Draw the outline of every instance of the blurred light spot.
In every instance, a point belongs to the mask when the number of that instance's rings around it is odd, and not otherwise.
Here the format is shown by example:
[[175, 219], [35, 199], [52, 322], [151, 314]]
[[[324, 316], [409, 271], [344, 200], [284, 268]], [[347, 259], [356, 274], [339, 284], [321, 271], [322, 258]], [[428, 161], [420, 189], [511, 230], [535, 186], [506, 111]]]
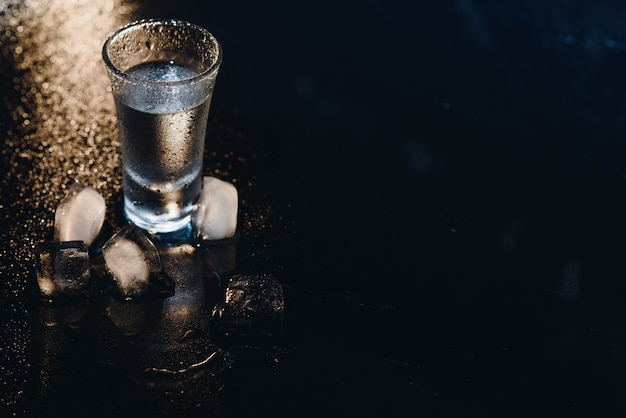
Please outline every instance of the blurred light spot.
[[[56, 197], [68, 179], [59, 173], [73, 173], [74, 164], [85, 164], [86, 155], [97, 156], [93, 164], [107, 171], [96, 174], [87, 170], [78, 172], [81, 178], [76, 179], [110, 195], [121, 187], [119, 176], [119, 143], [114, 138], [117, 134], [117, 122], [107, 76], [101, 57], [101, 48], [107, 36], [118, 27], [135, 19], [134, 13], [138, 7], [133, 0], [31, 0], [8, 7], [0, 17], [0, 48], [3, 70], [13, 75], [13, 89], [21, 95], [18, 101], [4, 102], [17, 130], [8, 130], [3, 153], [9, 154], [10, 177], [20, 177], [20, 193], [29, 192], [39, 204], [52, 209], [57, 205]], [[32, 160], [32, 166], [26, 169], [22, 155], [37, 155], [41, 157]], [[62, 157], [71, 155], [80, 158], [78, 162]], [[48, 146], [51, 142], [59, 144], [57, 148]], [[104, 132], [108, 140], [101, 141]]]

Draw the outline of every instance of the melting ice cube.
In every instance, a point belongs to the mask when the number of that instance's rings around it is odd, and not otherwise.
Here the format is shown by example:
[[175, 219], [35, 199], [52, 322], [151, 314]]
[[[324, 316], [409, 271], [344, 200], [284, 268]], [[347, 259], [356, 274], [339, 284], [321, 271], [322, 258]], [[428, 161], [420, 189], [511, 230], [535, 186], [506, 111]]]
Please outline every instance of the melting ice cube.
[[237, 224], [238, 200], [238, 195], [237, 190], [234, 185], [225, 181], [206, 175], [203, 179], [203, 189], [197, 210], [194, 214], [193, 219], [193, 223], [200, 238], [207, 240], [219, 240], [233, 237], [235, 233]]
[[86, 244], [81, 241], [58, 242], [45, 242], [38, 244], [35, 248], [35, 259], [37, 278], [37, 282], [42, 299], [49, 303], [64, 303], [86, 298], [89, 294], [92, 274], [91, 273], [89, 256]]
[[102, 252], [105, 264], [105, 269], [109, 277], [113, 281], [112, 295], [126, 301], [135, 301], [145, 298], [173, 296], [174, 292], [174, 281], [163, 272], [158, 252], [153, 243], [138, 229], [129, 223], [103, 245]]
[[282, 336], [285, 330], [284, 297], [283, 289], [278, 281], [274, 276], [267, 274], [263, 275], [236, 275], [231, 278], [225, 292], [225, 298], [222, 304], [215, 308], [213, 318], [215, 322], [214, 326], [218, 333], [216, 337], [224, 339], [229, 342], [238, 342], [270, 339]]
[[55, 241], [84, 241], [88, 247], [99, 234], [104, 222], [106, 208], [104, 198], [94, 190], [79, 183], [73, 183], [67, 194], [60, 203], [55, 213], [54, 232], [54, 237]]

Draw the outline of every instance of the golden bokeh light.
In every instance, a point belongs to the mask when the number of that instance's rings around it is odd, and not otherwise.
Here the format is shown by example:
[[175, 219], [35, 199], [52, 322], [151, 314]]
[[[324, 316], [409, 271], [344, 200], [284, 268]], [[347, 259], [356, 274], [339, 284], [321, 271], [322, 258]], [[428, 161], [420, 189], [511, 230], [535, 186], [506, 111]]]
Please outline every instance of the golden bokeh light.
[[101, 56], [101, 48], [107, 35], [121, 25], [133, 20], [138, 6], [131, 2], [118, 0], [25, 0], [0, 6], [0, 33], [3, 59], [13, 64], [13, 89], [19, 96], [19, 101], [4, 101], [16, 129], [4, 132], [5, 144], [4, 153], [9, 162], [9, 176], [19, 177], [19, 184], [30, 192], [22, 195], [32, 197], [32, 202], [20, 202], [16, 198], [16, 204], [43, 205], [52, 211], [64, 193], [70, 179], [76, 180], [92, 187], [108, 197], [120, 187], [119, 171], [120, 157], [114, 106]]
[[[67, 187], [75, 180], [98, 190], [108, 201], [121, 187], [120, 155], [114, 106], [104, 65], [101, 58], [101, 48], [107, 35], [121, 25], [135, 19], [138, 6], [133, 1], [113, 0], [0, 0], [0, 87], [4, 95], [0, 99], [0, 196], [0, 220], [11, 239], [0, 244], [0, 260], [12, 260], [6, 263], [0, 261], [0, 275], [3, 279], [3, 288], [5, 312], [12, 312], [13, 318], [28, 310], [28, 273], [34, 264], [33, 251], [35, 244], [48, 239], [54, 219], [54, 212]], [[0, 352], [0, 364], [15, 364], [14, 368], [0, 370], [5, 391], [0, 392], [0, 404], [10, 408], [25, 402], [32, 349], [32, 323], [14, 318], [5, 324], [3, 345], [6, 349]], [[49, 368], [43, 367], [40, 375], [41, 393], [46, 391]], [[59, 347], [45, 345], [42, 353], [54, 353]]]

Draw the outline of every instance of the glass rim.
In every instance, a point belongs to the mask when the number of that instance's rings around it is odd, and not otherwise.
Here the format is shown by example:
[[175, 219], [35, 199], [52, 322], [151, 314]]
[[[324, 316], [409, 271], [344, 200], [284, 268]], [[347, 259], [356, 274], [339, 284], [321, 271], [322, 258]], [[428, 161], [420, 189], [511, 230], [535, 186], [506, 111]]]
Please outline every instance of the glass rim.
[[116, 37], [122, 33], [132, 28], [139, 27], [160, 26], [158, 25], [173, 27], [187, 27], [200, 32], [207, 36], [216, 45], [216, 58], [207, 69], [192, 77], [179, 80], [164, 80], [158, 81], [158, 84], [164, 86], [174, 86], [191, 84], [217, 73], [222, 60], [222, 49], [221, 45], [212, 33], [203, 27], [187, 21], [176, 19], [159, 19], [152, 18], [133, 21], [122, 26], [117, 29], [108, 36], [102, 48], [102, 56], [108, 70], [113, 74], [120, 78], [133, 81], [140, 84], [146, 84], [147, 80], [132, 75], [118, 68], [112, 61], [108, 52], [109, 46]]

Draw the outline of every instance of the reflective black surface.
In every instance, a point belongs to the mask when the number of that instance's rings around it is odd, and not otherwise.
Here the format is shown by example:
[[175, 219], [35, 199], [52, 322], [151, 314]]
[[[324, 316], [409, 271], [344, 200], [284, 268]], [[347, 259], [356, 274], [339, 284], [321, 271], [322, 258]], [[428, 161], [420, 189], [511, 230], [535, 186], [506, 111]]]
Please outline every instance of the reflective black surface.
[[[616, 416], [626, 412], [624, 216], [626, 209], [626, 103], [624, 99], [626, 59], [625, 6], [613, 1], [521, 2], [454, 0], [423, 2], [218, 3], [181, 0], [176, 2], [10, 2], [0, 5], [2, 163], [0, 245], [1, 302], [0, 401], [7, 415], [30, 416], [65, 410], [69, 416], [124, 416], [139, 414], [186, 416]], [[119, 336], [163, 323], [151, 310], [115, 315], [104, 296], [68, 312], [43, 310], [28, 292], [34, 278], [33, 247], [50, 236], [55, 206], [74, 177], [99, 190], [108, 202], [107, 231], [120, 229], [120, 172], [115, 120], [98, 49], [109, 30], [140, 16], [187, 19], [207, 28], [221, 41], [225, 53], [213, 100], [206, 145], [205, 172], [235, 182], [240, 194], [240, 237], [226, 254], [195, 254], [193, 283], [202, 282], [207, 297], [190, 296], [195, 316], [169, 316], [162, 335], [183, 336], [193, 327], [207, 352], [182, 352], [155, 344], [159, 360], [200, 362], [217, 353], [206, 366], [182, 375], [139, 378], [125, 362], [142, 356], [146, 341]], [[274, 275], [283, 284], [288, 322], [285, 340], [221, 347], [205, 336], [211, 301], [211, 272]], [[190, 329], [186, 317], [198, 320]]]

